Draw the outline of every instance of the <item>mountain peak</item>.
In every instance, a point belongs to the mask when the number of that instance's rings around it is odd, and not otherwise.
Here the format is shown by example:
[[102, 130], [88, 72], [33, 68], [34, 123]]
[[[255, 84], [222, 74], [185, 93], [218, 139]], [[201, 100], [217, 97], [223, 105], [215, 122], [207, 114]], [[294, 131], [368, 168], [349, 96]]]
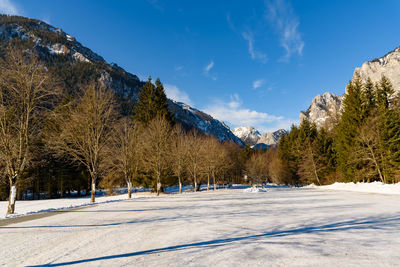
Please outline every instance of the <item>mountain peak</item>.
[[324, 126], [328, 118], [340, 113], [341, 105], [343, 97], [329, 92], [324, 93], [324, 94], [314, 97], [310, 106], [306, 111], [300, 111], [300, 122], [305, 119], [315, 123], [318, 128], [320, 128]]
[[261, 135], [258, 130], [251, 126], [243, 126], [235, 128], [232, 131], [234, 135], [241, 139], [244, 143], [249, 145], [251, 146], [256, 144]]

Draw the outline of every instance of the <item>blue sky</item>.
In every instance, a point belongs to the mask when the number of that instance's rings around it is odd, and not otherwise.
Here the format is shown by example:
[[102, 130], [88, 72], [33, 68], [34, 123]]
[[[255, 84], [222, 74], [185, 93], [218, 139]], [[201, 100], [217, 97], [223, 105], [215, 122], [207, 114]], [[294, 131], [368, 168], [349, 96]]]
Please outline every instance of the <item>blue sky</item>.
[[252, 125], [261, 131], [287, 128], [298, 120], [300, 110], [307, 109], [315, 95], [328, 91], [339, 94], [343, 94], [346, 83], [351, 79], [355, 67], [360, 66], [363, 62], [382, 56], [400, 45], [400, 1], [395, 0], [379, 1], [370, 0], [336, 1], [305, 0], [301, 1], [278, 0], [254, 1], [184, 1], [142, 0], [130, 1], [76, 0], [62, 1], [0, 0], [0, 11], [40, 19], [64, 30], [83, 44], [102, 56], [109, 62], [114, 62], [144, 80], [150, 75], [154, 78], [159, 77], [166, 87], [169, 97], [185, 102], [222, 120], [232, 127]]

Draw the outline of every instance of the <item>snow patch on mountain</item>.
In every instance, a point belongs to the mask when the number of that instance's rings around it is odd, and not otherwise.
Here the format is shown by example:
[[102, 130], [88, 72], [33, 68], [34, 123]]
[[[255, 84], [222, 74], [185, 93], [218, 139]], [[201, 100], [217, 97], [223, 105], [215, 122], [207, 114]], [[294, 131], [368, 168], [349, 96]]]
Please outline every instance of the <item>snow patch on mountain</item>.
[[247, 145], [258, 148], [264, 149], [270, 146], [276, 145], [281, 137], [283, 135], [287, 133], [287, 131], [283, 129], [280, 129], [274, 132], [266, 132], [262, 134], [252, 126], [241, 126], [243, 127], [238, 127], [232, 130], [233, 133], [239, 138]]
[[232, 131], [234, 135], [241, 139], [245, 144], [252, 146], [256, 144], [260, 138], [261, 136], [260, 132], [253, 127], [251, 126], [242, 126], [240, 127], [234, 128]]
[[215, 119], [210, 115], [194, 108], [184, 103], [170, 100], [169, 104], [171, 109], [172, 109], [177, 120], [181, 122], [186, 128], [192, 128], [194, 127], [200, 130], [207, 135], [212, 135], [222, 141], [230, 140], [240, 145], [244, 145], [241, 139], [234, 135], [226, 124]]

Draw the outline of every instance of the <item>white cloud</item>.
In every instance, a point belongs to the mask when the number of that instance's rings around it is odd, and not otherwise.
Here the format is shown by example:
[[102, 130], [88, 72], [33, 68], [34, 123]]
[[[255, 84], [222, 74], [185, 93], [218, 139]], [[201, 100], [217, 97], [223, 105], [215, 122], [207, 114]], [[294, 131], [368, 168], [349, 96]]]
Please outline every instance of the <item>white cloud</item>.
[[209, 64], [204, 67], [204, 74], [206, 77], [210, 77], [213, 81], [217, 80], [217, 75], [213, 74], [210, 74], [210, 70], [214, 67], [214, 62], [212, 59]]
[[227, 22], [229, 26], [232, 30], [235, 30], [235, 27], [233, 23], [229, 12], [228, 12], [226, 16]]
[[0, 0], [0, 13], [11, 15], [16, 15], [20, 13], [17, 7], [9, 0]]
[[282, 60], [288, 61], [293, 54], [302, 55], [303, 49], [305, 44], [302, 38], [301, 34], [298, 29], [299, 25], [299, 20], [294, 11], [290, 3], [285, 0], [270, 0], [266, 2], [266, 9], [265, 16], [267, 19], [276, 30], [280, 36], [280, 42], [282, 47], [286, 50], [286, 54]]
[[168, 84], [165, 84], [164, 87], [167, 97], [176, 101], [181, 102], [182, 102], [191, 106], [193, 106], [193, 102], [191, 100], [189, 96], [186, 92], [180, 90], [177, 86]]
[[176, 66], [175, 69], [175, 71], [179, 71], [183, 70], [183, 66]]
[[262, 131], [272, 128], [277, 125], [281, 122], [285, 121], [283, 117], [279, 116], [271, 115], [266, 113], [248, 109], [243, 107], [243, 104], [238, 94], [235, 94], [231, 96], [229, 101], [216, 100], [210, 105], [205, 108], [205, 112], [209, 114], [218, 120], [226, 122], [233, 127], [246, 126], [252, 126]]
[[148, 3], [154, 7], [152, 8], [154, 8], [162, 12], [164, 11], [164, 8], [163, 7], [158, 0], [147, 0]]
[[208, 74], [210, 70], [214, 67], [214, 62], [212, 59], [211, 62], [204, 68], [204, 72], [207, 74]]
[[242, 36], [248, 43], [248, 51], [252, 59], [261, 61], [262, 63], [266, 63], [267, 61], [267, 55], [258, 51], [255, 50], [254, 45], [254, 38], [252, 32], [244, 32], [243, 31]]
[[262, 86], [265, 82], [265, 80], [263, 79], [259, 79], [253, 82], [253, 88], [256, 89]]

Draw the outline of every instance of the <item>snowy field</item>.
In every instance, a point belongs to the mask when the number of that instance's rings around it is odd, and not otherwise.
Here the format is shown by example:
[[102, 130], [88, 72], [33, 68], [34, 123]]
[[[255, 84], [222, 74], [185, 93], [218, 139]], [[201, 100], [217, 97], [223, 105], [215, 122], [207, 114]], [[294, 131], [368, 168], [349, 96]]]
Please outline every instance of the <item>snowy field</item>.
[[57, 266], [73, 265], [78, 266], [230, 266], [398, 266], [400, 259], [400, 196], [327, 190], [311, 188], [283, 188], [275, 187], [263, 192], [247, 192], [243, 189], [193, 193], [178, 195], [163, 195], [157, 198], [144, 198], [116, 201], [28, 221], [0, 226], [0, 265], [9, 266], [40, 265]]
[[376, 193], [383, 194], [400, 194], [400, 183], [392, 184], [385, 184], [381, 182], [361, 183], [341, 183], [337, 182], [335, 183], [330, 185], [320, 186], [316, 186], [313, 184], [306, 187], [310, 188], [314, 188], [330, 190], [352, 191], [355, 192]]
[[[90, 203], [90, 196], [78, 198], [49, 199], [44, 200], [24, 201], [16, 201], [16, 209], [14, 214], [8, 216], [7, 218], [18, 217], [24, 215], [34, 214], [43, 212], [56, 211], [67, 209], [74, 208], [89, 206], [102, 203], [117, 202], [122, 201], [128, 199], [127, 194], [120, 194], [122, 195], [108, 196], [96, 196], [96, 203]], [[0, 220], [5, 218], [6, 213], [8, 204], [8, 201], [0, 201]], [[150, 197], [150, 195], [137, 194], [133, 194], [132, 197], [135, 198], [139, 198]]]

